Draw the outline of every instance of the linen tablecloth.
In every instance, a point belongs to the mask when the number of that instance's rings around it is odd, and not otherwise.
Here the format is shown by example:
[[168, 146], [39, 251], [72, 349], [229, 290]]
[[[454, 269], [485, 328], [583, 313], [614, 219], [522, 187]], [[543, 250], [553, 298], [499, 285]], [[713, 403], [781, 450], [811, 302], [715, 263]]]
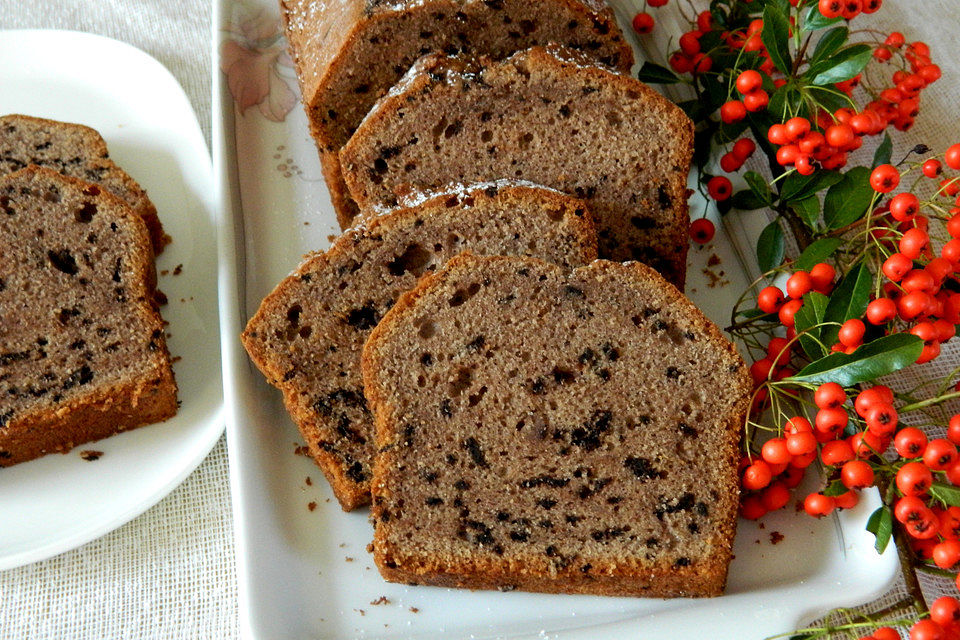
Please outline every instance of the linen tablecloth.
[[[7, 639], [175, 639], [223, 639], [237, 637], [237, 598], [226, 448], [222, 439], [201, 466], [172, 494], [137, 519], [101, 539], [47, 561], [0, 573], [0, 638]], [[185, 88], [209, 143], [210, 130], [211, 2], [203, 0], [0, 0], [0, 29], [27, 28], [57, 28], [84, 31], [109, 36], [141, 48], [164, 64]], [[884, 30], [902, 30], [909, 38], [926, 40], [943, 70], [943, 79], [924, 93], [922, 112], [913, 131], [897, 140], [896, 152], [902, 154], [910, 144], [925, 143], [938, 150], [960, 140], [960, 65], [957, 57], [960, 16], [957, 0], [885, 0], [880, 19], [854, 23], [854, 27], [882, 22]], [[952, 349], [948, 361], [937, 367], [947, 371], [960, 359]], [[896, 599], [897, 589], [873, 605], [874, 609]], [[667, 7], [653, 12], [677, 10], [675, 0]], [[682, 0], [681, 7], [690, 13], [689, 3]]]

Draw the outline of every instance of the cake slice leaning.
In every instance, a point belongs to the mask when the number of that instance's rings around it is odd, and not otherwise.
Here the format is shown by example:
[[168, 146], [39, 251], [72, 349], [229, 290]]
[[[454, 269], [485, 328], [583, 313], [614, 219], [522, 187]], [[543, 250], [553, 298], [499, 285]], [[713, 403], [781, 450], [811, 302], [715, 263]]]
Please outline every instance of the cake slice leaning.
[[84, 125], [57, 121], [16, 114], [0, 116], [0, 175], [35, 165], [55, 170], [65, 175], [98, 185], [126, 202], [146, 223], [154, 253], [158, 255], [171, 240], [164, 232], [155, 207], [138, 183], [110, 159], [106, 143], [97, 131]]
[[0, 467], [15, 464], [53, 452], [66, 452], [78, 445], [135, 427], [164, 420], [177, 412], [176, 385], [165, 341], [163, 321], [153, 304], [156, 282], [153, 253], [145, 224], [122, 200], [94, 185], [42, 168], [32, 166], [0, 178], [0, 398]]
[[646, 265], [600, 261], [569, 271], [530, 258], [462, 256], [425, 278], [397, 303], [368, 338], [362, 361], [365, 389], [375, 420], [378, 448], [373, 485], [374, 556], [381, 573], [390, 581], [445, 586], [633, 596], [714, 596], [723, 592], [734, 537], [738, 498], [737, 445], [751, 389], [747, 368], [731, 343], [682, 294]]
[[408, 190], [428, 188], [453, 180], [526, 179], [587, 200], [597, 223], [600, 257], [616, 260], [639, 260], [655, 268], [676, 286], [683, 288], [686, 264], [688, 217], [686, 187], [693, 146], [693, 125], [681, 109], [639, 81], [593, 64], [580, 54], [557, 47], [533, 47], [499, 63], [487, 58], [428, 56], [420, 60], [396, 87], [373, 108], [340, 153], [346, 183], [360, 207], [388, 203]]
[[371, 330], [404, 292], [414, 287], [419, 277], [440, 267], [450, 258], [467, 249], [480, 254], [511, 254], [535, 256], [568, 267], [585, 264], [596, 258], [596, 237], [583, 202], [538, 186], [503, 182], [454, 188], [442, 193], [421, 194], [416, 202], [372, 218], [341, 236], [327, 251], [312, 255], [267, 296], [241, 336], [249, 355], [268, 380], [282, 391], [286, 408], [298, 426], [311, 453], [329, 481], [343, 509], [349, 510], [369, 503], [371, 471], [375, 450], [372, 419], [363, 393], [359, 355]]
[[596, 61], [629, 73], [634, 55], [617, 23], [612, 8], [602, 0], [394, 0], [390, 2], [363, 0], [281, 0], [280, 7], [290, 52], [296, 67], [303, 103], [320, 155], [326, 181], [342, 228], [350, 227], [352, 218], [358, 211], [344, 184], [337, 154], [375, 102], [385, 94], [422, 54], [434, 52], [486, 54], [499, 59], [531, 46], [556, 42], [584, 52]]

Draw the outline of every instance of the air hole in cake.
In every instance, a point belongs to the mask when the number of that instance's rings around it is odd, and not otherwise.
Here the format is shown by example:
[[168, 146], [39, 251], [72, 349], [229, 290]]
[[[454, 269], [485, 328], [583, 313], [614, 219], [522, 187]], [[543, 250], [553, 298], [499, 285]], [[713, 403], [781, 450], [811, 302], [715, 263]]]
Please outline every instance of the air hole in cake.
[[298, 333], [301, 338], [305, 339], [309, 338], [312, 333], [312, 327], [308, 325], [301, 328]]
[[58, 190], [52, 189], [48, 189], [44, 194], [44, 199], [46, 202], [56, 204], [62, 201], [61, 195]]
[[426, 266], [430, 259], [430, 252], [423, 248], [420, 244], [415, 243], [408, 246], [404, 252], [394, 260], [387, 265], [390, 274], [396, 277], [402, 276], [406, 271], [418, 277], [422, 275]]
[[449, 303], [451, 307], [455, 307], [460, 306], [479, 292], [481, 285], [478, 283], [472, 283], [465, 289], [458, 289], [451, 298]]
[[425, 319], [419, 323], [418, 335], [423, 339], [428, 339], [435, 335], [436, 329], [434, 323], [426, 319]]
[[302, 312], [302, 308], [300, 304], [295, 304], [288, 308], [287, 314], [287, 318], [288, 322], [291, 326], [295, 327], [299, 326], [299, 317]]
[[467, 368], [460, 368], [457, 373], [456, 378], [449, 384], [449, 395], [456, 397], [461, 395], [463, 391], [467, 389], [471, 385], [472, 379], [472, 372]]
[[75, 275], [78, 271], [78, 267], [74, 258], [68, 249], [62, 249], [58, 251], [48, 250], [48, 258], [53, 267], [60, 271], [69, 275]]
[[476, 406], [480, 402], [487, 391], [487, 386], [482, 386], [476, 394], [471, 394], [468, 399], [468, 405], [471, 407]]
[[75, 214], [75, 220], [78, 222], [87, 223], [91, 222], [93, 217], [98, 211], [96, 204], [87, 201]]
[[612, 126], [618, 126], [622, 124], [622, 120], [620, 115], [616, 112], [610, 111], [605, 114], [605, 117], [608, 123]]
[[533, 141], [534, 137], [532, 133], [527, 132], [520, 137], [519, 143], [520, 149], [524, 150], [528, 149], [530, 145]]
[[449, 139], [459, 134], [463, 127], [462, 122], [458, 120], [445, 128], [443, 134], [445, 139]]

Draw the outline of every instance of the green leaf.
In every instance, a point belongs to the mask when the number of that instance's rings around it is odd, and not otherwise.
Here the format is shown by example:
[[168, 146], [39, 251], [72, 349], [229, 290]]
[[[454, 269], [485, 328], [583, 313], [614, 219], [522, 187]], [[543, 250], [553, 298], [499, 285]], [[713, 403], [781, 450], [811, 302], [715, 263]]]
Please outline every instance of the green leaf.
[[782, 263], [784, 255], [784, 241], [783, 232], [778, 220], [774, 220], [764, 228], [759, 237], [757, 243], [757, 254], [758, 264], [762, 272], [766, 272], [778, 266]]
[[742, 190], [733, 194], [730, 201], [734, 208], [744, 211], [756, 210], [768, 206], [768, 204], [760, 200], [752, 191], [746, 190]]
[[928, 491], [931, 496], [938, 500], [946, 506], [960, 506], [960, 487], [955, 486], [939, 482], [934, 482]]
[[748, 171], [744, 174], [744, 178], [750, 188], [751, 192], [761, 201], [768, 206], [773, 203], [772, 195], [768, 184], [765, 178], [757, 172], [752, 171]]
[[818, 227], [819, 216], [820, 212], [820, 202], [818, 196], [810, 196], [802, 200], [796, 200], [791, 203], [791, 207], [796, 214], [800, 216], [805, 223], [811, 230], [816, 231]]
[[811, 292], [803, 296], [803, 304], [795, 315], [795, 328], [799, 336], [799, 343], [812, 362], [828, 354], [818, 341], [822, 332], [822, 327], [817, 327], [823, 320], [829, 300], [827, 296], [817, 292]]
[[789, 24], [785, 13], [777, 6], [771, 3], [766, 6], [762, 14], [763, 24], [761, 39], [777, 69], [785, 74], [789, 74], [791, 67], [791, 61], [789, 51]]
[[783, 201], [788, 203], [794, 200], [801, 200], [813, 195], [838, 183], [843, 179], [843, 175], [838, 172], [820, 170], [808, 176], [804, 176], [796, 172], [789, 174], [784, 180], [780, 192], [780, 196]]
[[841, 238], [829, 237], [817, 240], [810, 244], [801, 254], [794, 263], [795, 267], [800, 270], [808, 271], [815, 265], [830, 257], [843, 242]]
[[841, 22], [843, 17], [827, 18], [819, 11], [818, 3], [813, 3], [806, 15], [803, 24], [803, 31], [811, 31], [820, 29]]
[[[865, 312], [868, 304], [873, 282], [873, 276], [865, 262], [861, 262], [851, 268], [832, 294], [824, 318], [824, 322], [833, 322], [841, 324], [847, 320], [854, 318], [861, 318]], [[836, 343], [839, 330], [839, 326], [826, 326], [823, 332], [823, 340], [828, 346]]]
[[810, 59], [810, 64], [812, 65], [824, 60], [836, 52], [846, 41], [850, 31], [844, 26], [840, 26], [832, 29], [823, 34], [816, 47]]
[[892, 150], [892, 141], [889, 133], [885, 133], [884, 138], [881, 143], [877, 148], [875, 152], [872, 164], [872, 168], [875, 168], [883, 164], [888, 164], [891, 162]]
[[837, 479], [828, 484], [822, 492], [824, 496], [836, 497], [846, 493], [850, 490], [843, 484], [841, 480]]
[[835, 230], [846, 226], [860, 219], [866, 212], [873, 200], [875, 193], [869, 181], [871, 168], [860, 166], [852, 169], [842, 176], [842, 180], [831, 187], [828, 191], [824, 200], [824, 221], [828, 229]]
[[875, 547], [876, 551], [882, 554], [888, 545], [892, 535], [893, 527], [892, 523], [893, 521], [890, 509], [884, 505], [873, 512], [869, 518], [865, 529], [876, 536]]
[[637, 75], [638, 79], [646, 83], [659, 84], [672, 84], [680, 82], [680, 78], [670, 70], [665, 67], [649, 62], [644, 62]]
[[880, 338], [862, 346], [851, 354], [835, 353], [809, 364], [797, 374], [785, 380], [817, 385], [832, 381], [846, 387], [869, 381], [902, 369], [914, 363], [922, 351], [923, 342], [919, 337], [909, 334], [900, 333]]
[[872, 58], [872, 49], [869, 45], [857, 44], [842, 50], [835, 55], [824, 61], [824, 65], [813, 65], [805, 75], [813, 77], [812, 84], [820, 86], [842, 82], [850, 79], [861, 73], [867, 64]]

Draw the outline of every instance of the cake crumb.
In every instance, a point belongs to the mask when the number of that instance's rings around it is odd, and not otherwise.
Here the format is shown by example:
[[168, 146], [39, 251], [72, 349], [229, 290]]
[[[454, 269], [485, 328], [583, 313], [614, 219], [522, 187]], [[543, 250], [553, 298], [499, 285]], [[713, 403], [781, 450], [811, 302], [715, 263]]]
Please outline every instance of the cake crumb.
[[784, 539], [784, 535], [778, 531], [774, 531], [770, 533], [770, 538], [771, 544], [776, 545]]
[[327, 241], [331, 243], [335, 241], [336, 240], [338, 236], [334, 234], [331, 234], [327, 236]]
[[340, 543], [339, 546], [339, 548], [346, 548], [347, 546], [347, 544], [345, 543]]
[[721, 259], [714, 252], [709, 258], [707, 262], [707, 267], [712, 267], [721, 264]]
[[182, 360], [182, 356], [175, 356], [171, 358], [171, 362], [174, 363], [180, 362]]
[[172, 273], [173, 273], [174, 276], [177, 276], [181, 274], [183, 269], [183, 264], [178, 264], [174, 269]]
[[349, 556], [346, 556], [344, 561], [350, 563], [354, 561], [354, 558]]
[[723, 287], [730, 284], [729, 280], [725, 280], [722, 270], [719, 274], [705, 268], [700, 271], [709, 279], [708, 287], [711, 288]]
[[294, 443], [294, 454], [304, 456], [309, 458], [309, 450], [307, 446], [303, 445], [299, 445], [298, 443]]
[[760, 530], [764, 530], [765, 528], [765, 523], [761, 522], [758, 523], [758, 527]]
[[161, 270], [160, 273], [161, 276], [165, 276], [169, 274], [169, 270], [167, 269], [163, 269], [165, 270]]
[[387, 604], [390, 604], [391, 601], [385, 596], [382, 595], [377, 599], [370, 602], [371, 605], [376, 606]]
[[305, 479], [305, 484], [308, 486], [312, 486], [312, 480], [310, 476], [307, 476]]
[[365, 550], [369, 553], [373, 553], [374, 549], [372, 541], [371, 543], [366, 544]]
[[304, 226], [309, 226], [310, 224], [310, 222], [308, 221], [304, 221]]
[[95, 450], [84, 450], [80, 452], [80, 456], [83, 460], [88, 461], [95, 461], [103, 456], [103, 452]]
[[310, 501], [307, 506], [309, 511], [313, 512], [316, 508], [318, 503], [314, 501]]
[[358, 611], [361, 616], [365, 616], [365, 610], [361, 609], [354, 609], [354, 611]]
[[409, 611], [412, 613], [417, 613], [420, 611], [419, 608], [410, 606], [412, 607], [409, 607]]

